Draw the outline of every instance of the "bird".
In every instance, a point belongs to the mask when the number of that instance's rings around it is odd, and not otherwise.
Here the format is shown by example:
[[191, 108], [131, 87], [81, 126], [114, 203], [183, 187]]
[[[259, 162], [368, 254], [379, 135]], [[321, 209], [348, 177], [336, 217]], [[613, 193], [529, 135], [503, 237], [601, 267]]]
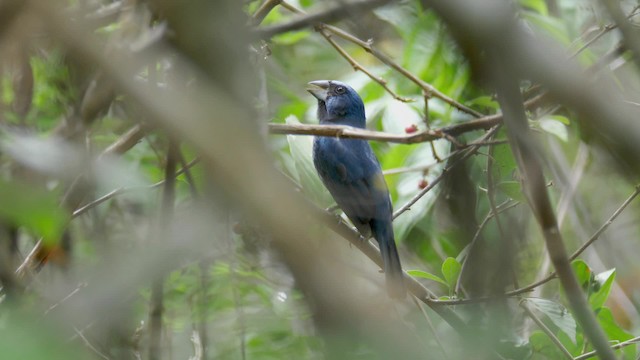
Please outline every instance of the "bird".
[[[382, 257], [387, 291], [391, 298], [401, 299], [405, 297], [406, 291], [403, 272], [394, 237], [392, 222], [392, 204], [387, 185], [384, 179], [380, 164], [367, 140], [359, 139], [347, 139], [335, 137], [315, 136], [313, 144], [313, 159], [314, 165], [323, 183], [339, 206], [365, 239], [373, 236], [378, 243]], [[344, 125], [356, 128], [366, 128], [366, 119], [364, 103], [359, 95], [351, 86], [337, 80], [317, 80], [308, 83], [307, 89], [317, 100], [317, 116], [321, 125]]]

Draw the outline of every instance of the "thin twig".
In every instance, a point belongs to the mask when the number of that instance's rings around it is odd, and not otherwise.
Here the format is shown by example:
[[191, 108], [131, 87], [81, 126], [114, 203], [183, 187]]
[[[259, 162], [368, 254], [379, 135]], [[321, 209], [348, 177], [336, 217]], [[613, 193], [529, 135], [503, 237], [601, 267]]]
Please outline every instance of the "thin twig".
[[[355, 71], [361, 71], [371, 79], [380, 85], [395, 99], [404, 102], [411, 102], [415, 100], [409, 98], [401, 97], [388, 87], [387, 80], [375, 75], [369, 70], [354, 59], [347, 51], [334, 41], [331, 35], [325, 30], [322, 24], [315, 27], [315, 28], [343, 58], [345, 58]], [[282, 7], [283, 7], [292, 12], [299, 14], [306, 14], [306, 13], [285, 1], [280, 0]]]
[[[442, 170], [441, 174], [429, 183], [429, 185], [416, 194], [416, 195], [405, 204], [395, 211], [393, 217], [394, 219], [406, 211], [432, 189], [444, 178], [450, 169], [468, 158], [475, 153], [480, 146], [472, 143], [469, 149], [465, 150], [465, 153]], [[479, 141], [484, 142], [494, 134], [498, 131], [499, 126], [495, 126], [482, 137]]]
[[84, 334], [75, 327], [73, 327], [73, 328], [76, 333], [87, 347], [93, 352], [101, 358], [106, 360], [110, 360], [110, 358], [93, 346], [84, 335]]
[[[600, 236], [613, 222], [622, 212], [640, 193], [640, 185], [637, 185], [634, 191], [620, 206], [611, 216], [608, 220], [604, 222], [598, 230], [579, 248], [569, 257], [569, 261], [573, 261], [587, 248], [600, 237]], [[511, 291], [506, 293], [507, 296], [513, 296], [528, 292], [541, 285], [557, 277], [556, 271], [554, 271], [544, 278], [522, 288]]]
[[423, 306], [414, 295], [411, 299], [422, 314], [430, 329], [432, 333], [433, 337], [442, 353], [444, 359], [449, 359], [441, 340], [431, 320]]
[[256, 11], [253, 15], [251, 21], [251, 25], [259, 25], [270, 12], [283, 1], [281, 0], [265, 0]]
[[[615, 350], [640, 342], [640, 336], [638, 336], [611, 346], [612, 349], [617, 349]], [[597, 355], [596, 351], [590, 351], [590, 352], [582, 354], [579, 356], [574, 358], [573, 360], [582, 360], [587, 359], [593, 357]]]
[[455, 294], [459, 294], [461, 287], [461, 280], [466, 270], [469, 257], [476, 245], [476, 243], [479, 238], [482, 231], [486, 226], [490, 220], [496, 216], [496, 210], [498, 215], [499, 214], [508, 210], [520, 204], [519, 202], [514, 202], [509, 199], [502, 203], [497, 206], [495, 210], [493, 209], [488, 213], [482, 222], [478, 227], [473, 237], [468, 246], [467, 254], [464, 259], [461, 265], [461, 269], [457, 280], [454, 292]]
[[463, 150], [457, 150], [452, 152], [451, 152], [445, 157], [440, 160], [430, 164], [422, 165], [418, 165], [406, 167], [388, 169], [383, 171], [384, 176], [398, 174], [410, 172], [424, 172], [438, 165], [452, 157], [460, 153]]
[[[79, 208], [72, 213], [72, 218], [75, 218], [83, 214], [89, 210], [119, 195], [130, 192], [142, 190], [150, 190], [155, 189], [165, 184], [166, 178], [160, 181], [151, 185], [145, 186], [124, 187], [116, 189]], [[195, 158], [183, 167], [183, 168], [176, 172], [175, 177], [179, 176], [188, 171], [188, 170], [199, 162], [199, 158]]]
[[478, 118], [480, 118], [484, 115], [454, 100], [438, 90], [430, 84], [419, 78], [396, 62], [387, 55], [376, 48], [372, 46], [372, 42], [364, 41], [345, 31], [337, 27], [330, 25], [323, 25], [323, 27], [336, 35], [361, 47], [382, 62], [392, 68], [417, 85], [425, 92], [443, 101], [457, 109]]
[[385, 89], [393, 98], [397, 100], [405, 103], [415, 101], [411, 98], [402, 97], [397, 94], [392, 90], [389, 87], [386, 80], [373, 74], [372, 72], [365, 67], [359, 63], [338, 44], [333, 39], [329, 33], [321, 26], [318, 26], [317, 29], [320, 34], [327, 40], [342, 57], [346, 59], [355, 71], [360, 71], [366, 75]]

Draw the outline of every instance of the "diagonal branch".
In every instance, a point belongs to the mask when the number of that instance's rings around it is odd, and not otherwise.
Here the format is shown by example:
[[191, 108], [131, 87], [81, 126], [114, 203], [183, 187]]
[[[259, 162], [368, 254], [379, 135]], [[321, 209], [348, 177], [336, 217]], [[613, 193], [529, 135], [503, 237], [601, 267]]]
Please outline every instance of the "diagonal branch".
[[548, 252], [563, 287], [572, 310], [586, 335], [602, 359], [612, 359], [616, 358], [608, 343], [608, 338], [599, 324], [573, 272], [549, 197], [546, 189], [543, 171], [536, 149], [536, 145], [533, 143], [518, 85], [515, 79], [501, 69], [505, 68], [499, 50], [491, 55], [491, 62], [487, 67], [497, 92], [499, 101], [505, 115], [505, 123], [509, 140], [512, 146], [518, 167], [524, 178], [524, 189], [529, 203], [542, 231]]
[[301, 29], [308, 26], [312, 26], [322, 22], [334, 22], [354, 15], [354, 14], [363, 12], [388, 4], [397, 0], [359, 0], [350, 2], [342, 2], [321, 12], [311, 14], [300, 17], [287, 23], [270, 26], [255, 30], [254, 34], [256, 38], [265, 40], [279, 34]]

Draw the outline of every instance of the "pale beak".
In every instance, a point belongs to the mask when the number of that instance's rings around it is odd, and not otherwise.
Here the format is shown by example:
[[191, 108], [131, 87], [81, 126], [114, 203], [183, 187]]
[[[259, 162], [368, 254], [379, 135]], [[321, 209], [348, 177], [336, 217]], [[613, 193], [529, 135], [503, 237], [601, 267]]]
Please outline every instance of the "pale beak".
[[330, 81], [326, 80], [318, 80], [316, 81], [309, 82], [306, 88], [308, 92], [310, 92], [313, 96], [322, 101], [326, 101], [328, 95], [328, 91], [330, 86]]

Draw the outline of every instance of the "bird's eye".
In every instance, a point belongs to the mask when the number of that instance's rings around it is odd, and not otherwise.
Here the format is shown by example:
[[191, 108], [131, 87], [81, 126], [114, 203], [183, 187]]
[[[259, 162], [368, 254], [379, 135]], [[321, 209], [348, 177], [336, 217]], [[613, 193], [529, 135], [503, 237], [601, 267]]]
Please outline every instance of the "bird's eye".
[[335, 88], [335, 92], [338, 94], [343, 94], [345, 92], [345, 88], [341, 86], [338, 86]]

